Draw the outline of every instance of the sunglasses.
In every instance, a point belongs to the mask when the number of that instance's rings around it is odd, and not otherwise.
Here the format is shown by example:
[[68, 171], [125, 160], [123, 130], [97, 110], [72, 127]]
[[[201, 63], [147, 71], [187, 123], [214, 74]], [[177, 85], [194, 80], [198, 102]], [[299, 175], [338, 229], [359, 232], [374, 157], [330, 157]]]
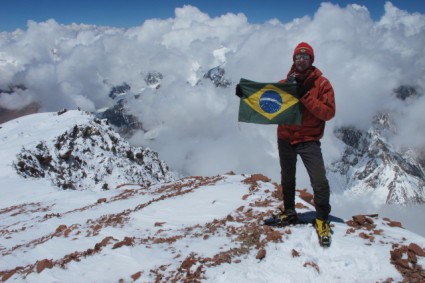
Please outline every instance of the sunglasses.
[[296, 55], [295, 56], [295, 60], [299, 60], [301, 59], [306, 60], [310, 60], [310, 55], [308, 54], [298, 54]]

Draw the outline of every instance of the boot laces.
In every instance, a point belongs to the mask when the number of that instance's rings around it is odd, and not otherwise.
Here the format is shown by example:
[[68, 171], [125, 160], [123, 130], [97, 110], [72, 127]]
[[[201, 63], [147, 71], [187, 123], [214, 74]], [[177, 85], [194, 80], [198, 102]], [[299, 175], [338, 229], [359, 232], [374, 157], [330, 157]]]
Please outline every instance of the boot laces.
[[329, 222], [318, 219], [317, 218], [316, 223], [318, 230], [319, 236], [324, 237], [329, 237], [331, 233]]
[[285, 220], [290, 218], [294, 218], [295, 214], [296, 215], [295, 211], [291, 209], [287, 209], [285, 210], [281, 208], [279, 208], [281, 212], [281, 213], [276, 216], [281, 220]]

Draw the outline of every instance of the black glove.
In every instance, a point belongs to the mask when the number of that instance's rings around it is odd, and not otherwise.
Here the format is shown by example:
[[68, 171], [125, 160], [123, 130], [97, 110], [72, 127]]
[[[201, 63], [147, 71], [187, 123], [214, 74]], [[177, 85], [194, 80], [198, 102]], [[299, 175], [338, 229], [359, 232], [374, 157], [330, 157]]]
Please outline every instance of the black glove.
[[303, 82], [303, 83], [298, 85], [297, 90], [297, 98], [300, 99], [304, 97], [305, 95], [306, 97], [310, 94], [310, 90], [313, 86], [313, 82]]
[[236, 87], [236, 93], [235, 91], [236, 96], [240, 97], [241, 99], [243, 95], [243, 92], [239, 84], [237, 84]]
[[304, 97], [308, 92], [301, 88], [301, 89], [298, 90], [297, 94], [297, 98], [300, 99]]

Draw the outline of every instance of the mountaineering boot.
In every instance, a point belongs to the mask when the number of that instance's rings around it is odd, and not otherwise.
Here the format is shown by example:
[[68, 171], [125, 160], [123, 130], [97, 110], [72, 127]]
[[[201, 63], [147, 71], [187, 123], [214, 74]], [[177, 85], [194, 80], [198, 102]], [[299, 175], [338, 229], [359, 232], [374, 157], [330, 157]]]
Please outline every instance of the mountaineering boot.
[[272, 218], [266, 219], [264, 222], [265, 225], [281, 227], [287, 226], [292, 224], [296, 224], [298, 221], [298, 217], [296, 212], [295, 209], [286, 209], [284, 210], [280, 209], [282, 213], [275, 215], [273, 215]]
[[318, 235], [319, 243], [322, 247], [329, 247], [331, 244], [331, 230], [329, 221], [327, 221], [316, 218], [314, 222], [314, 226]]

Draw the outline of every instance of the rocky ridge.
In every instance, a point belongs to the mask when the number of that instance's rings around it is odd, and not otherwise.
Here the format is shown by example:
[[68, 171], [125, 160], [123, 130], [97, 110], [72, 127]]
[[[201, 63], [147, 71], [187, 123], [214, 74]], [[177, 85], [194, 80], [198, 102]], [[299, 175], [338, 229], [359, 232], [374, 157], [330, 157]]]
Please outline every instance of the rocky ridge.
[[[383, 197], [385, 203], [392, 204], [418, 204], [425, 203], [425, 178], [424, 157], [422, 153], [416, 149], [402, 147], [396, 148], [390, 142], [391, 138], [397, 135], [397, 128], [393, 120], [394, 112], [378, 113], [373, 119], [371, 126], [368, 130], [361, 130], [353, 126], [345, 126], [337, 128], [334, 132], [335, 136], [343, 142], [345, 147], [340, 159], [333, 162], [327, 166], [330, 177], [341, 181], [336, 187], [341, 186], [341, 189], [357, 194], [377, 193]], [[401, 87], [395, 91], [395, 96], [401, 100], [416, 99], [419, 95], [415, 89], [410, 87]]]
[[168, 168], [164, 161], [160, 160], [157, 153], [147, 148], [141, 148], [132, 146], [111, 128], [106, 120], [94, 118], [86, 125], [76, 125], [71, 129], [50, 140], [42, 140], [32, 148], [23, 148], [14, 163], [15, 168], [20, 175], [26, 178], [48, 178], [57, 186], [63, 189], [73, 189], [80, 190], [89, 189], [102, 190], [112, 189], [124, 183], [147, 185], [174, 180], [175, 176]]

